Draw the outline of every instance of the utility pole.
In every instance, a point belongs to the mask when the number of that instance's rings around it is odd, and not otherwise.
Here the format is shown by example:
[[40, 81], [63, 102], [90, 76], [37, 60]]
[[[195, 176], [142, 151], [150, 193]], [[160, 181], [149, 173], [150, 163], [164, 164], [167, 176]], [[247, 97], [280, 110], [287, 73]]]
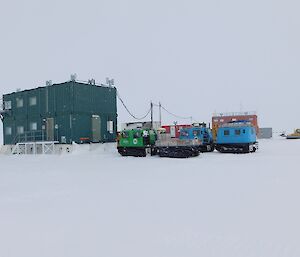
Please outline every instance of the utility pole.
[[151, 129], [153, 129], [153, 104], [151, 100], [150, 104], [151, 110]]
[[162, 124], [161, 108], [161, 102], [159, 102], [159, 116], [160, 128]]

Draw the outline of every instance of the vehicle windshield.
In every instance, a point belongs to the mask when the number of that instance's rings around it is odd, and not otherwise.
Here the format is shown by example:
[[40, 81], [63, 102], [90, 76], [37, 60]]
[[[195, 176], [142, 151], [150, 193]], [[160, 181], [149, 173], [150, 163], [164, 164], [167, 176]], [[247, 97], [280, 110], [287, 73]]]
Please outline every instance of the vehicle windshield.
[[135, 138], [140, 138], [141, 136], [141, 135], [140, 131], [136, 131], [133, 136]]

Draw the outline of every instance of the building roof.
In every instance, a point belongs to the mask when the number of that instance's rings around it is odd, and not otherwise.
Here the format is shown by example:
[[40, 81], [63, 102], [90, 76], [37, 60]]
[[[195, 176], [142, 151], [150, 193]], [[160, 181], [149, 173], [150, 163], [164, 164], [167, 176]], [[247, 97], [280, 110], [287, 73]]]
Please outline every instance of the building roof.
[[54, 87], [66, 85], [72, 82], [78, 85], [94, 86], [98, 87], [109, 88], [116, 88], [114, 87], [102, 84], [97, 84], [90, 80], [91, 81], [76, 81], [70, 80], [65, 82], [59, 83], [51, 84], [37, 87], [29, 89], [26, 89], [9, 93], [3, 95], [7, 96], [8, 95], [21, 93], [28, 92], [43, 88], [50, 87]]

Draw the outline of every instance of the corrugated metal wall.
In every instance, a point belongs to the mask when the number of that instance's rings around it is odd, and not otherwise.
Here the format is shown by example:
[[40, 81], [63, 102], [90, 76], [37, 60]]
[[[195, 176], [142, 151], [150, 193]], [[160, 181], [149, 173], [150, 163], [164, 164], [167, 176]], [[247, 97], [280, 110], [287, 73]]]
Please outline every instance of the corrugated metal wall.
[[[18, 127], [24, 127], [24, 134], [28, 133], [35, 133], [32, 130], [32, 123], [36, 123], [36, 130], [46, 133], [47, 127], [47, 118], [54, 118], [55, 129], [54, 134], [54, 140], [61, 141], [64, 137], [67, 143], [74, 141], [80, 143], [82, 138], [86, 140], [92, 140], [92, 115], [99, 115], [101, 120], [101, 142], [108, 142], [115, 141], [116, 135], [117, 114], [116, 95], [116, 89], [111, 87], [103, 87], [71, 81], [46, 87], [40, 87], [35, 89], [9, 94], [3, 96], [3, 101], [11, 101], [12, 105], [12, 109], [5, 114], [3, 122], [4, 128], [4, 144], [12, 144], [17, 137]], [[113, 121], [114, 126], [113, 133], [109, 133], [107, 126], [107, 121]], [[12, 131], [11, 135], [6, 133], [6, 127], [10, 127]], [[23, 101], [23, 106], [21, 106], [20, 101]]]

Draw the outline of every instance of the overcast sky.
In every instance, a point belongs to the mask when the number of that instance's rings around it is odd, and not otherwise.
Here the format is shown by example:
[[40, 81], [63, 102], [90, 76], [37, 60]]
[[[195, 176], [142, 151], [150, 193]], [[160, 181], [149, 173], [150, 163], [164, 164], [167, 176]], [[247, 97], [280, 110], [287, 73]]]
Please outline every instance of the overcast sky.
[[[236, 0], [197, 0], [193, 1], [159, 0], [146, 1], [138, 0], [107, 1], [99, 0], [71, 1], [57, 0], [45, 1], [37, 0], [7, 1], [1, 0], [0, 17], [1, 38], [0, 43], [0, 94], [8, 93], [18, 88], [26, 89], [44, 85], [46, 80], [51, 80], [55, 83], [68, 80], [71, 73], [77, 73], [78, 79], [85, 80], [94, 77], [98, 83], [104, 82], [107, 76], [114, 78], [120, 93], [134, 114], [143, 115], [148, 108], [150, 100], [161, 101], [167, 109], [182, 116], [193, 116], [195, 120], [210, 122], [212, 112], [248, 111], [258, 111], [260, 126], [270, 126], [280, 129], [300, 127], [300, 110], [297, 103], [299, 99], [300, 37], [300, 2], [295, 0], [254, 0], [250, 1]], [[119, 104], [118, 112], [120, 122], [132, 120]], [[173, 121], [186, 122], [163, 114], [165, 124]]]

